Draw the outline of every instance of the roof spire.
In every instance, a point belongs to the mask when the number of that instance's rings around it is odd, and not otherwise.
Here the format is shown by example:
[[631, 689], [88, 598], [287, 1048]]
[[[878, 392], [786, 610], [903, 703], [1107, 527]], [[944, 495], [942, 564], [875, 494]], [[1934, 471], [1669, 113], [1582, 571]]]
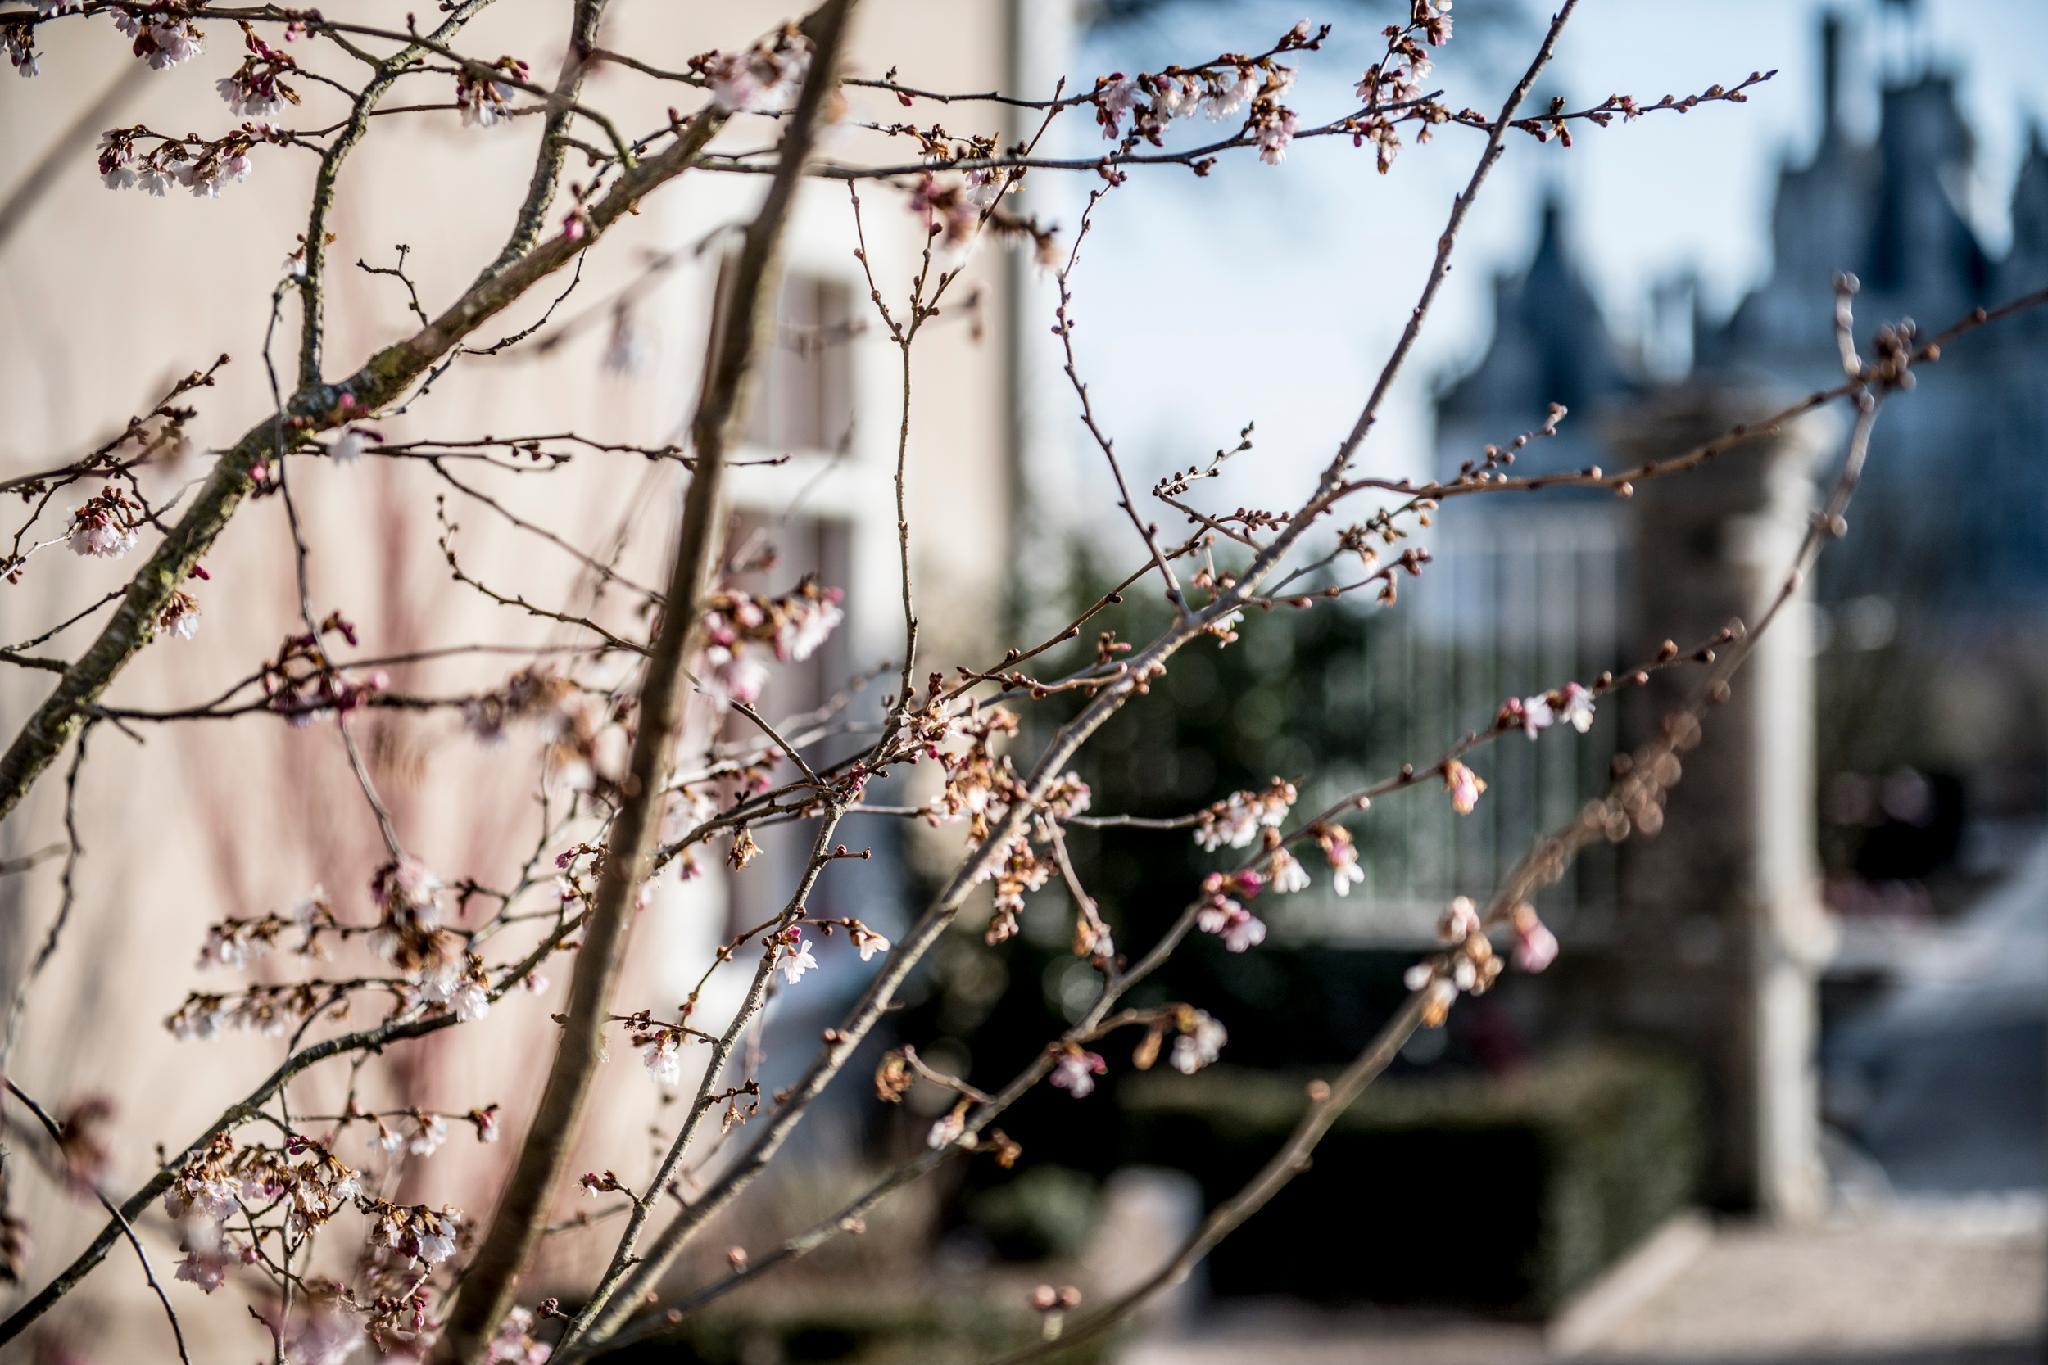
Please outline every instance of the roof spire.
[[1844, 23], [1840, 13], [1831, 10], [1823, 15], [1821, 35], [1822, 57], [1822, 95], [1821, 123], [1823, 142], [1832, 141], [1838, 136], [1841, 93], [1841, 68]]

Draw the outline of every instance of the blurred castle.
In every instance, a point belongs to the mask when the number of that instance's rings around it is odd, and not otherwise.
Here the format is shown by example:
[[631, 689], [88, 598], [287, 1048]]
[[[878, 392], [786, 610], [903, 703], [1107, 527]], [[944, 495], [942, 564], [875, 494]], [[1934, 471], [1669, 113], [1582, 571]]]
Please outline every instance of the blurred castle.
[[[1536, 424], [1553, 400], [1574, 410], [1557, 438], [1531, 445], [1517, 468], [1535, 472], [1617, 462], [1608, 441], [1616, 416], [1675, 387], [1733, 390], [1785, 400], [1841, 381], [1832, 330], [1831, 280], [1841, 270], [1859, 277], [1858, 343], [1881, 322], [1912, 318], [1932, 332], [1969, 312], [2048, 285], [2048, 140], [2035, 128], [2010, 198], [2011, 245], [1996, 259], [1959, 201], [1972, 167], [1973, 137], [1958, 100], [1957, 76], [1931, 57], [1915, 11], [1893, 7], [1876, 137], [1862, 142], [1843, 125], [1845, 22], [1834, 13], [1823, 18], [1820, 138], [1806, 161], [1781, 168], [1774, 199], [1771, 273], [1722, 321], [1702, 315], [1690, 277], [1672, 279], [1655, 289], [1646, 336], [1627, 346], [1610, 330], [1565, 240], [1562, 204], [1550, 197], [1529, 266], [1495, 280], [1496, 331], [1481, 362], [1437, 395], [1438, 456], [1446, 474], [1488, 444]], [[1852, 534], [1823, 560], [1818, 589], [1821, 770], [1875, 772], [1901, 763], [1968, 776], [1973, 817], [2036, 816], [2044, 806], [2038, 758], [2048, 754], [2048, 735], [2032, 701], [2048, 678], [2048, 635], [2037, 606], [2048, 594], [2048, 489], [2033, 468], [2041, 430], [2048, 427], [2048, 319], [2033, 313], [1970, 338], [1954, 363], [1923, 368], [1916, 393], [1887, 409], [1875, 432], [1868, 473], [1851, 515]]]

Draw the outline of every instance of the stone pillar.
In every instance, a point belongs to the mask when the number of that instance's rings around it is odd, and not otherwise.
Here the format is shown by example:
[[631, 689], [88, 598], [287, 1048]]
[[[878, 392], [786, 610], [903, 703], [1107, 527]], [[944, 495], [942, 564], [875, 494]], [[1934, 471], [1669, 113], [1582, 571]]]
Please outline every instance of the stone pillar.
[[[1734, 679], [1730, 700], [1707, 711], [1701, 744], [1683, 757], [1683, 779], [1670, 794], [1664, 831], [1628, 848], [1613, 997], [1623, 1026], [1678, 1046], [1701, 1062], [1708, 1096], [1708, 1199], [1717, 1204], [1793, 1219], [1818, 1213], [1825, 1192], [1819, 1152], [1816, 983], [1833, 936], [1821, 904], [1816, 848], [1813, 645], [1806, 587], [1802, 585]], [[1630, 569], [1632, 611], [1623, 658], [1649, 658], [1666, 637], [1689, 649], [1735, 618], [1754, 624], [1782, 581], [1817, 504], [1814, 471], [1832, 425], [1816, 413], [1776, 436], [1738, 445], [1689, 473], [1638, 485]], [[1626, 464], [1668, 456], [1782, 405], [1754, 389], [1688, 387], [1653, 396], [1611, 423], [1609, 444]], [[1660, 673], [1633, 703], [1637, 743], [1699, 686], [1704, 670], [1681, 665]]]

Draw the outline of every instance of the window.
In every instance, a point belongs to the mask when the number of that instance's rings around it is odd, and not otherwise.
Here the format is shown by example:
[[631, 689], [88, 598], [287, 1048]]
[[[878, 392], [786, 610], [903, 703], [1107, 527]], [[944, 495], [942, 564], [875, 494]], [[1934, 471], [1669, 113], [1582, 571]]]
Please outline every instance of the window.
[[[753, 445], [777, 451], [838, 452], [848, 443], [852, 425], [853, 402], [849, 345], [853, 335], [853, 290], [845, 281], [813, 272], [791, 270], [784, 273], [773, 334], [765, 339], [749, 392], [743, 424], [744, 440]], [[719, 277], [715, 307], [721, 314], [725, 306], [732, 262], [728, 260]]]

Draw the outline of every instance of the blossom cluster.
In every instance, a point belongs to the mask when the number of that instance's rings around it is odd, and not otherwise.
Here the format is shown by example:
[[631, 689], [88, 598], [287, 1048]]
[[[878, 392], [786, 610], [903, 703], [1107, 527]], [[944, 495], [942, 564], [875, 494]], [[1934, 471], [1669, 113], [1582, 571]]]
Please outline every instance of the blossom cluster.
[[[932, 743], [928, 751], [936, 756], [944, 773], [941, 791], [925, 806], [925, 817], [934, 825], [966, 820], [970, 842], [982, 840], [1008, 816], [1015, 802], [1031, 800], [1026, 784], [1018, 778], [1007, 756], [995, 752], [997, 741], [1017, 733], [1018, 717], [1004, 707], [970, 711], [952, 726], [954, 733], [968, 740], [965, 749], [947, 751]], [[1052, 779], [1032, 805], [1029, 826], [1012, 836], [997, 856], [982, 861], [974, 880], [994, 883], [994, 914], [985, 937], [993, 945], [1016, 934], [1026, 895], [1043, 888], [1056, 869], [1034, 844], [1047, 844], [1058, 836], [1058, 827], [1088, 809], [1092, 798], [1090, 787], [1072, 771]]]
[[1266, 885], [1261, 874], [1248, 870], [1231, 875], [1213, 873], [1204, 879], [1202, 900], [1195, 919], [1197, 929], [1222, 939], [1226, 948], [1233, 953], [1242, 953], [1263, 942], [1266, 936], [1266, 925], [1246, 908], [1239, 898], [1252, 901]]
[[1519, 726], [1531, 740], [1535, 739], [1542, 730], [1558, 723], [1568, 724], [1581, 735], [1587, 733], [1595, 718], [1594, 693], [1576, 681], [1566, 683], [1563, 688], [1521, 699], [1511, 699], [1503, 708], [1501, 724]]
[[604, 696], [542, 664], [534, 664], [516, 671], [500, 688], [465, 699], [462, 710], [464, 727], [480, 742], [490, 747], [504, 742], [514, 721], [531, 723], [545, 747], [546, 769], [551, 779], [570, 791], [595, 791], [603, 782], [616, 781], [624, 765], [625, 736]]
[[1204, 1011], [1185, 1008], [1177, 1012], [1176, 1019], [1179, 1028], [1170, 1057], [1170, 1065], [1183, 1074], [1191, 1074], [1219, 1060], [1221, 1051], [1228, 1039], [1227, 1031], [1222, 1023]]
[[164, 1196], [164, 1210], [178, 1227], [183, 1255], [176, 1276], [210, 1294], [223, 1283], [229, 1265], [255, 1260], [255, 1247], [228, 1233], [229, 1220], [246, 1213], [248, 1218], [282, 1204], [287, 1232], [301, 1239], [351, 1205], [369, 1209], [358, 1173], [321, 1144], [295, 1133], [280, 1147], [259, 1145], [239, 1146], [227, 1133], [217, 1133], [205, 1148], [186, 1161]]
[[777, 112], [792, 105], [809, 70], [812, 53], [811, 41], [793, 25], [787, 25], [740, 52], [709, 52], [692, 58], [689, 66], [705, 80], [715, 105], [728, 112]]
[[154, 618], [154, 631], [157, 636], [189, 640], [197, 635], [201, 613], [197, 600], [185, 589], [174, 589]]
[[527, 64], [509, 56], [503, 56], [488, 67], [466, 67], [456, 74], [456, 102], [463, 125], [474, 127], [490, 127], [506, 116], [515, 88], [498, 77], [503, 76], [523, 83], [529, 74]]
[[[1264, 163], [1280, 164], [1299, 124], [1296, 113], [1279, 102], [1293, 86], [1294, 70], [1267, 56], [1256, 58], [1226, 57], [1196, 68], [1170, 67], [1161, 72], [1128, 75], [1120, 71], [1098, 79], [1092, 95], [1098, 125], [1109, 140], [1125, 136], [1125, 120], [1131, 122], [1128, 137], [1161, 146], [1166, 129], [1177, 120], [1202, 115], [1213, 121], [1231, 118], [1250, 105], [1246, 121]], [[1282, 37], [1276, 52], [1317, 46], [1327, 29], [1318, 34], [1304, 20]]]
[[322, 932], [338, 925], [323, 888], [316, 886], [284, 913], [271, 913], [245, 918], [227, 917], [209, 926], [199, 953], [198, 966], [240, 969], [269, 954], [285, 933], [296, 928], [306, 935], [297, 950], [304, 952], [311, 950]]
[[1052, 1086], [1066, 1090], [1076, 1099], [1084, 1098], [1095, 1089], [1095, 1078], [1107, 1072], [1107, 1063], [1100, 1055], [1071, 1043], [1057, 1049], [1057, 1058], [1050, 1077]]
[[460, 1215], [445, 1205], [437, 1210], [424, 1205], [403, 1206], [380, 1201], [375, 1204], [370, 1239], [371, 1246], [387, 1248], [400, 1257], [430, 1267], [448, 1260], [455, 1252], [461, 1220]]
[[109, 484], [74, 511], [67, 538], [68, 547], [80, 557], [118, 558], [132, 550], [137, 543], [142, 509], [131, 496], [119, 487]]
[[401, 1008], [448, 1012], [466, 1023], [482, 1018], [489, 1012], [490, 984], [480, 960], [468, 952], [465, 937], [442, 926], [445, 886], [441, 879], [415, 857], [403, 855], [381, 866], [372, 877], [371, 890], [381, 916], [371, 940], [381, 955], [409, 978], [401, 999]]
[[807, 659], [844, 619], [842, 589], [822, 587], [808, 576], [795, 589], [778, 597], [766, 598], [731, 589], [711, 597], [703, 622], [706, 642], [700, 687], [720, 710], [739, 702], [750, 705], [759, 699], [770, 673], [760, 654], [764, 647], [778, 663]]
[[1247, 790], [1235, 792], [1200, 812], [1193, 836], [1204, 851], [1213, 852], [1223, 847], [1242, 848], [1251, 844], [1263, 830], [1281, 827], [1298, 798], [1294, 784], [1275, 777], [1266, 790], [1259, 792]]
[[0, 43], [4, 43], [9, 61], [20, 77], [32, 78], [40, 74], [40, 61], [36, 48], [35, 30], [24, 25], [19, 25], [0, 30]]
[[285, 638], [276, 657], [266, 662], [258, 679], [271, 709], [283, 715], [291, 725], [309, 725], [315, 714], [325, 711], [340, 716], [353, 711], [387, 688], [389, 680], [381, 669], [354, 677], [343, 674], [329, 659], [321, 642], [322, 637], [335, 634], [353, 646], [358, 642], [354, 625], [336, 612], [319, 621], [316, 631], [296, 633]]
[[255, 985], [235, 994], [193, 991], [165, 1021], [165, 1027], [179, 1041], [209, 1041], [228, 1028], [251, 1031], [263, 1036], [279, 1037], [323, 1007], [326, 999], [312, 986], [305, 983]]
[[[156, 197], [164, 197], [173, 183], [187, 189], [195, 198], [216, 199], [226, 183], [246, 181], [251, 171], [250, 150], [267, 135], [264, 125], [253, 123], [217, 139], [160, 137], [140, 125], [110, 130], [103, 134], [97, 164], [103, 183], [111, 189], [137, 188]], [[144, 152], [138, 143], [145, 137], [157, 137], [156, 146]]]
[[248, 54], [235, 72], [216, 81], [215, 88], [232, 113], [246, 119], [267, 120], [290, 104], [300, 103], [300, 97], [294, 87], [282, 77], [297, 69], [297, 63], [289, 54], [268, 44], [248, 26], [244, 24], [244, 40]]
[[153, 4], [113, 10], [115, 28], [132, 40], [133, 54], [148, 63], [153, 70], [167, 70], [203, 54], [202, 32], [185, 13], [185, 6], [170, 0], [157, 0]]
[[953, 174], [927, 173], [911, 190], [909, 204], [935, 242], [935, 258], [944, 272], [962, 265], [987, 213], [1001, 197], [1005, 184], [1002, 171], [986, 167]]
[[[1410, 990], [1424, 993], [1422, 1022], [1428, 1027], [1440, 1027], [1459, 994], [1483, 994], [1501, 974], [1504, 965], [1487, 936], [1484, 922], [1470, 897], [1455, 897], [1440, 917], [1438, 935], [1445, 949], [1410, 968], [1404, 980]], [[1532, 907], [1525, 902], [1517, 905], [1512, 913], [1515, 964], [1524, 971], [1541, 972], [1556, 958], [1559, 943]]]
[[1138, 1069], [1147, 1070], [1155, 1064], [1169, 1031], [1174, 1038], [1169, 1063], [1182, 1074], [1191, 1074], [1217, 1061], [1229, 1037], [1223, 1024], [1205, 1011], [1180, 1004], [1162, 1012], [1154, 1019], [1134, 1055], [1134, 1062]]

